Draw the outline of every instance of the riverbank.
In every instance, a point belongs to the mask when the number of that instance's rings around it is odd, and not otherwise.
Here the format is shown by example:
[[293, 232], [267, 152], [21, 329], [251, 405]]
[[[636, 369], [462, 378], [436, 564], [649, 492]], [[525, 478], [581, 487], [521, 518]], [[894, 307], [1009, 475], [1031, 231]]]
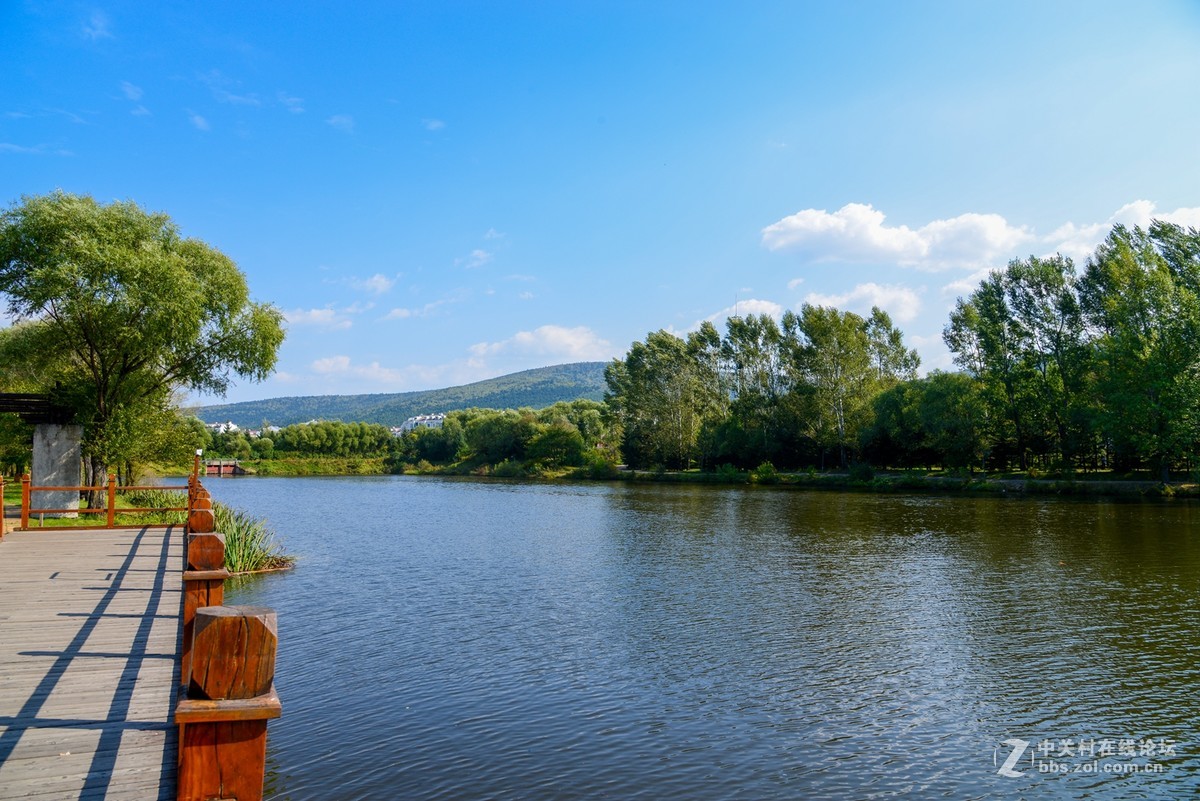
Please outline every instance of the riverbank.
[[301, 457], [280, 459], [257, 459], [239, 460], [238, 465], [250, 474], [261, 476], [281, 477], [298, 476], [328, 476], [381, 475], [386, 473], [383, 457]]
[[1200, 485], [1191, 482], [1165, 483], [1152, 480], [1118, 478], [1072, 479], [1056, 479], [982, 475], [964, 476], [930, 473], [876, 472], [870, 477], [857, 477], [850, 473], [772, 473], [765, 477], [754, 475], [758, 471], [741, 472], [737, 475], [725, 475], [721, 473], [632, 471], [622, 471], [622, 478], [633, 481], [693, 483], [757, 484], [820, 490], [892, 492], [920, 492], [995, 495], [1027, 495], [1146, 498], [1200, 497]]
[[[542, 469], [507, 462], [497, 466], [474, 466], [462, 464], [437, 466], [426, 463], [405, 466], [404, 474], [470, 476], [543, 481], [586, 480], [703, 484], [776, 486], [802, 489], [879, 492], [921, 492], [961, 494], [1149, 498], [1200, 497], [1200, 485], [1191, 480], [1165, 483], [1148, 478], [1100, 473], [1071, 477], [1043, 477], [1017, 473], [968, 475], [943, 471], [888, 471], [857, 468], [847, 472], [829, 471], [779, 472], [767, 464], [747, 472], [726, 465], [715, 471], [632, 470], [605, 465], [570, 468]], [[315, 458], [247, 460], [240, 463], [253, 475], [275, 477], [381, 475], [387, 472], [382, 458]]]

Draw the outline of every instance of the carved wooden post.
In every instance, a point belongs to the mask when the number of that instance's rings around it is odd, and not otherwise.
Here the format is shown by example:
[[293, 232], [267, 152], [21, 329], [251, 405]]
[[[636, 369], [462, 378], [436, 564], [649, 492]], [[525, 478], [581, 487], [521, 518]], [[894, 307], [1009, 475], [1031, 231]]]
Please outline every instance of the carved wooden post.
[[116, 476], [113, 474], [109, 474], [107, 484], [107, 527], [112, 529], [115, 525], [116, 491]]
[[30, 482], [30, 475], [27, 473], [22, 476], [21, 482], [22, 484], [22, 495], [20, 524], [22, 529], [26, 529], [29, 527], [30, 503], [31, 499]]
[[282, 708], [273, 686], [277, 631], [275, 611], [257, 607], [204, 607], [196, 611], [193, 652], [193, 669], [187, 698], [179, 702], [174, 720], [181, 725], [178, 785], [178, 801], [211, 801], [215, 799], [235, 799], [239, 801], [261, 801], [265, 771], [267, 721], [280, 716]]
[[197, 491], [188, 519], [187, 530], [193, 533], [203, 533], [215, 531], [215, 522], [211, 497], [203, 488]]
[[225, 536], [220, 533], [205, 532], [187, 534], [187, 569], [183, 575], [184, 592], [182, 618], [182, 639], [180, 669], [180, 682], [185, 686], [189, 683], [191, 666], [190, 656], [193, 642], [194, 621], [198, 608], [223, 605], [223, 593], [224, 581], [230, 574], [224, 565], [225, 553]]

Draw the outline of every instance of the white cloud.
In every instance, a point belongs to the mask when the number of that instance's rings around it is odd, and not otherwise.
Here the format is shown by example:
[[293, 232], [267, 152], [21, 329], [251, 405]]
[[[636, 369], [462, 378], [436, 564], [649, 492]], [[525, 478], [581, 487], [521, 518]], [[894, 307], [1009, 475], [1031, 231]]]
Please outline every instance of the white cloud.
[[505, 340], [497, 342], [481, 342], [470, 347], [470, 351], [476, 358], [502, 353], [541, 356], [566, 359], [574, 361], [606, 360], [616, 355], [616, 351], [610, 343], [585, 326], [569, 328], [555, 325], [544, 325], [531, 331], [522, 331]]
[[1185, 207], [1160, 213], [1152, 201], [1138, 200], [1121, 207], [1103, 222], [1079, 224], [1068, 222], [1041, 236], [1027, 227], [1014, 226], [998, 214], [965, 213], [945, 220], [934, 220], [916, 229], [885, 224], [885, 215], [868, 204], [849, 203], [835, 212], [807, 208], [762, 229], [762, 245], [771, 250], [796, 250], [814, 262], [892, 264], [926, 270], [995, 268], [1004, 266], [1008, 261], [1035, 253], [1048, 256], [1058, 252], [1082, 263], [1117, 223], [1146, 228], [1154, 219], [1200, 228], [1200, 207]]
[[0, 142], [0, 153], [11, 153], [33, 155], [73, 156], [74, 154], [70, 151], [45, 144], [40, 144], [33, 146], [24, 146], [11, 143]]
[[487, 232], [485, 232], [484, 237], [485, 240], [489, 240], [504, 239], [507, 235], [498, 231], [494, 228], [489, 228]]
[[355, 122], [352, 116], [339, 114], [340, 115], [334, 115], [326, 119], [325, 122], [332, 127], [340, 131], [347, 133], [353, 133], [355, 128]]
[[234, 105], [255, 106], [261, 106], [261, 101], [256, 94], [240, 94], [233, 92], [230, 88], [238, 88], [241, 83], [226, 76], [220, 71], [215, 69], [199, 76], [200, 81], [208, 87], [217, 101]]
[[802, 278], [795, 278], [791, 280], [787, 283], [787, 288], [790, 290], [794, 290], [804, 283], [805, 279], [801, 277]]
[[433, 132], [443, 130], [445, 127], [445, 122], [439, 119], [426, 118], [422, 120], [422, 126], [428, 131]]
[[[385, 366], [376, 361], [363, 364], [356, 363], [347, 355], [336, 355], [315, 360], [310, 365], [311, 372], [340, 391], [377, 391], [381, 390], [398, 391], [443, 387], [466, 383], [488, 377], [467, 362], [460, 361], [439, 365], [409, 365], [398, 368]], [[310, 383], [314, 380], [309, 377], [306, 383]]]
[[290, 112], [294, 114], [304, 113], [305, 109], [303, 99], [291, 96], [282, 90], [277, 93], [277, 100]]
[[819, 262], [838, 261], [842, 262], [893, 263], [925, 269], [940, 269], [987, 264], [1009, 257], [1014, 249], [1033, 238], [1028, 230], [1011, 226], [1000, 215], [969, 213], [945, 220], [935, 220], [914, 231], [906, 226], [889, 226], [885, 224], [885, 215], [868, 204], [849, 203], [834, 213], [816, 209], [805, 209], [762, 229], [762, 244], [770, 250], [797, 249]]
[[395, 283], [395, 279], [390, 278], [378, 273], [366, 279], [351, 279], [350, 284], [356, 289], [370, 292], [377, 295], [385, 293], [391, 289]]
[[114, 38], [110, 28], [110, 23], [108, 17], [102, 12], [96, 11], [91, 14], [88, 23], [83, 24], [82, 31], [84, 37], [94, 41], [106, 38]]
[[941, 288], [941, 294], [958, 296], [968, 295], [978, 288], [980, 283], [998, 268], [982, 268], [947, 284]]
[[533, 292], [524, 291], [518, 294], [518, 299], [523, 300], [530, 300], [536, 297]]
[[393, 308], [381, 319], [385, 320], [417, 318], [429, 316], [448, 301], [444, 299], [426, 304], [418, 308]]
[[738, 300], [734, 305], [720, 310], [693, 324], [690, 330], [698, 328], [701, 322], [711, 322], [715, 324], [723, 321], [732, 316], [766, 315], [778, 319], [783, 313], [785, 307], [772, 301], [757, 299]]
[[90, 124], [84, 117], [65, 109], [47, 109], [48, 113], [61, 116], [75, 124], [84, 125]]
[[134, 116], [150, 116], [151, 112], [144, 106], [139, 104], [130, 112]]
[[343, 373], [349, 370], [351, 366], [351, 360], [349, 356], [341, 355], [314, 360], [311, 365], [311, 369], [318, 374]]
[[1072, 222], [1065, 223], [1046, 237], [1048, 244], [1052, 245], [1052, 252], [1068, 256], [1078, 262], [1086, 260], [1109, 233], [1113, 226], [1119, 223], [1130, 227], [1139, 226], [1146, 229], [1154, 219], [1190, 227], [1200, 227], [1200, 207], [1183, 207], [1171, 212], [1158, 212], [1153, 202], [1139, 199], [1123, 206], [1115, 212], [1105, 222], [1078, 225]]
[[301, 309], [285, 311], [284, 315], [289, 324], [295, 326], [313, 326], [328, 330], [343, 330], [352, 327], [352, 321], [343, 314], [330, 307], [315, 309]]
[[464, 258], [456, 259], [456, 264], [461, 264], [467, 269], [475, 269], [483, 266], [489, 263], [493, 259], [493, 254], [483, 249], [473, 249], [468, 257]]
[[126, 98], [132, 101], [139, 101], [143, 95], [143, 90], [139, 87], [127, 81], [121, 81], [121, 87], [122, 91]]
[[869, 312], [872, 306], [877, 306], [888, 312], [896, 322], [906, 322], [916, 319], [919, 314], [921, 303], [919, 295], [912, 289], [897, 285], [883, 285], [869, 282], [858, 285], [848, 292], [841, 294], [829, 294], [809, 293], [805, 299], [807, 303], [820, 306], [831, 306], [864, 314]]
[[189, 119], [193, 126], [199, 130], [204, 131], [208, 131], [212, 129], [206, 118], [196, 113], [189, 110], [188, 112]]

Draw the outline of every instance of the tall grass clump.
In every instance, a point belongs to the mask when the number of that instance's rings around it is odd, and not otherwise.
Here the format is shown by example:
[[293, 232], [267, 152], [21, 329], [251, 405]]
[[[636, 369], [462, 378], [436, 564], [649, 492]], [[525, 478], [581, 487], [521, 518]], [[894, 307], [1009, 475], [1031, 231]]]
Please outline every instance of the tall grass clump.
[[[187, 496], [184, 492], [169, 490], [153, 489], [151, 490], [137, 490], [121, 493], [119, 499], [124, 505], [134, 508], [187, 508]], [[175, 525], [186, 524], [187, 516], [186, 512], [165, 512], [136, 513], [136, 522], [150, 522]], [[133, 515], [122, 515], [118, 507], [118, 518], [129, 516], [132, 521]]]
[[216, 531], [224, 533], [226, 542], [225, 566], [233, 574], [288, 568], [294, 563], [294, 558], [284, 555], [279, 544], [274, 537], [274, 532], [268, 528], [265, 520], [217, 502], [213, 506]]

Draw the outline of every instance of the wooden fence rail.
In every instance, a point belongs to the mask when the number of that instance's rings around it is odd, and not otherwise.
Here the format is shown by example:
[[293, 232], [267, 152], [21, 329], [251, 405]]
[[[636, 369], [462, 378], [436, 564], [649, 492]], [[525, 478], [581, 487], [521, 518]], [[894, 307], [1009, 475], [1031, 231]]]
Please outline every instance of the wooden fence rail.
[[[190, 497], [192, 481], [185, 485], [170, 485], [148, 486], [133, 485], [119, 486], [114, 475], [110, 475], [106, 484], [97, 486], [63, 486], [33, 485], [29, 475], [25, 474], [21, 480], [21, 505], [20, 526], [22, 530], [31, 528], [30, 522], [34, 515], [56, 514], [106, 515], [105, 525], [71, 525], [74, 529], [107, 529], [116, 527], [116, 515], [118, 511], [123, 514], [139, 514], [155, 512], [191, 512], [191, 506], [173, 507], [138, 507], [118, 508], [116, 503], [117, 495], [123, 492], [156, 490], [171, 491], [187, 491]], [[106, 492], [106, 505], [100, 508], [65, 508], [33, 507], [32, 502], [33, 493], [45, 491], [92, 492], [102, 491]], [[168, 525], [152, 523], [148, 525]]]

